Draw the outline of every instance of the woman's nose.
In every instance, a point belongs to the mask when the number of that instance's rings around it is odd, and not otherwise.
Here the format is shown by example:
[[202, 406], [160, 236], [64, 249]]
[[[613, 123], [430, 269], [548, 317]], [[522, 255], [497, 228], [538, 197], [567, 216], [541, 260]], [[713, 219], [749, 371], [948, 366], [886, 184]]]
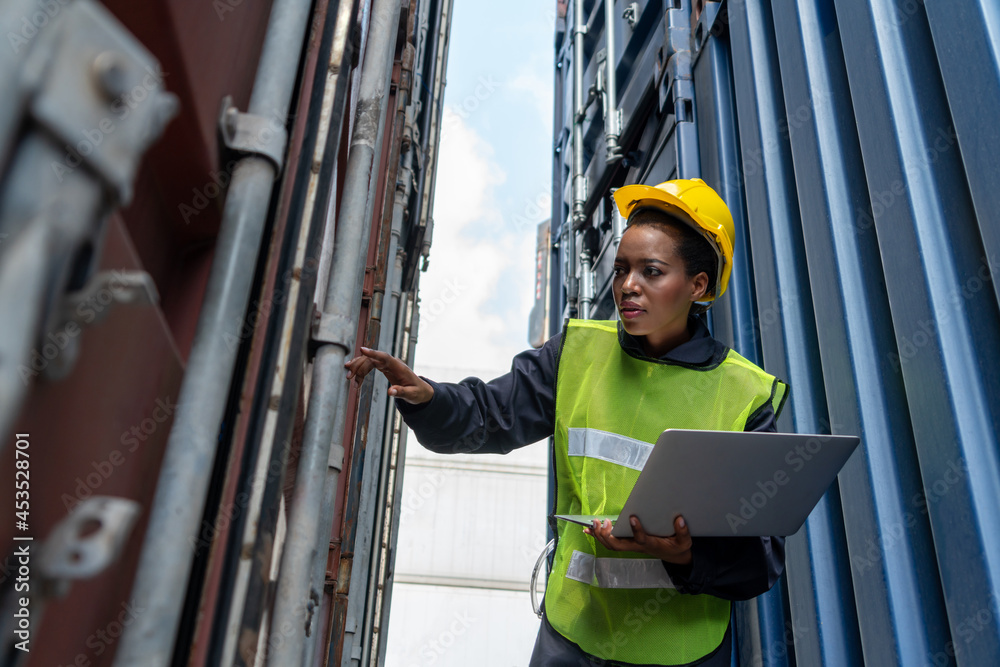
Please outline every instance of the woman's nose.
[[633, 272], [628, 272], [624, 277], [624, 279], [621, 288], [623, 294], [627, 294], [636, 293], [638, 290], [638, 280]]

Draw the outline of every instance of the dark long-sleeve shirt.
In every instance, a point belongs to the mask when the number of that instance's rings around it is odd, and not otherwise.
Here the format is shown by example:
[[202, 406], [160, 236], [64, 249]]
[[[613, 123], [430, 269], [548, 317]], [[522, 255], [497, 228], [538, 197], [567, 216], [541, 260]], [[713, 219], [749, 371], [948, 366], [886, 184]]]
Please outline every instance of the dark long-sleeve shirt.
[[[424, 448], [440, 453], [505, 453], [553, 435], [555, 420], [556, 376], [562, 333], [547, 341], [541, 348], [528, 350], [514, 357], [510, 372], [488, 382], [470, 376], [458, 383], [440, 383], [424, 378], [434, 389], [433, 399], [419, 406], [397, 401], [395, 405]], [[784, 537], [697, 537], [692, 539], [692, 563], [684, 566], [663, 562], [678, 591], [689, 594], [707, 594], [730, 600], [749, 599], [767, 591], [782, 573], [784, 565]], [[729, 348], [710, 336], [706, 326], [698, 317], [689, 321], [690, 339], [654, 361], [694, 368], [712, 369], [725, 358]], [[747, 431], [775, 431], [775, 413], [768, 404], [749, 417]], [[627, 354], [647, 360], [639, 341], [619, 327], [619, 342]]]

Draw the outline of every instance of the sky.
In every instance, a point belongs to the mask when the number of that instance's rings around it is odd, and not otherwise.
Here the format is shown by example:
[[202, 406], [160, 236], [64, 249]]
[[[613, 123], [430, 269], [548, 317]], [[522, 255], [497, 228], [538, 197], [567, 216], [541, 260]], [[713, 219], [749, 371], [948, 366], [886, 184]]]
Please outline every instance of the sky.
[[448, 59], [444, 116], [433, 212], [434, 232], [428, 271], [420, 278], [421, 317], [415, 365], [419, 369], [448, 368], [506, 370], [512, 356], [528, 347], [528, 315], [532, 305], [536, 227], [550, 215], [552, 143], [552, 92], [555, 1], [543, 3], [520, 0], [502, 3], [455, 0]]
[[[512, 356], [528, 348], [528, 317], [533, 304], [535, 248], [538, 224], [549, 219], [551, 198], [553, 61], [555, 2], [454, 0], [439, 157], [433, 209], [434, 228], [428, 269], [420, 278], [420, 320], [413, 369], [428, 378], [453, 382], [472, 375], [488, 380], [508, 371]], [[427, 584], [436, 577], [464, 577], [526, 585], [545, 537], [547, 447], [535, 444], [506, 455], [436, 455], [418, 446], [411, 433], [407, 447], [403, 497], [386, 664], [407, 667], [509, 667], [527, 664], [538, 628], [526, 591]]]

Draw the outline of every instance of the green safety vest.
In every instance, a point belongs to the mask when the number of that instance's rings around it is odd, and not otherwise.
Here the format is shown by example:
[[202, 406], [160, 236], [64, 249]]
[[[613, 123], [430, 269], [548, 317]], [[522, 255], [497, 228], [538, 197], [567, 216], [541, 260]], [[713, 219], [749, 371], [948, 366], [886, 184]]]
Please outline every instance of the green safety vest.
[[[619, 344], [616, 321], [569, 320], [563, 337], [557, 373], [554, 448], [557, 514], [616, 515], [622, 508], [658, 436], [666, 428], [742, 431], [752, 413], [770, 403], [777, 415], [788, 387], [732, 350], [715, 367], [692, 367], [629, 356]], [[730, 618], [730, 602], [710, 595], [681, 595], [674, 588], [661, 561], [639, 553], [607, 551], [578, 525], [560, 521], [557, 525], [557, 545], [545, 595], [545, 610], [548, 620], [558, 632], [597, 658], [639, 664], [686, 664], [707, 655], [720, 645]]]

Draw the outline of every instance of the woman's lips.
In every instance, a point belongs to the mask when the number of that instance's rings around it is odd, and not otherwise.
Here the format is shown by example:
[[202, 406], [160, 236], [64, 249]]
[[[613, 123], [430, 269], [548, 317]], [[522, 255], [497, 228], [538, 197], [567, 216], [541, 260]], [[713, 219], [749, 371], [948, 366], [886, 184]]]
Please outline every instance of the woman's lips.
[[631, 302], [622, 302], [619, 307], [622, 317], [626, 319], [632, 319], [639, 316], [645, 312], [635, 304]]

